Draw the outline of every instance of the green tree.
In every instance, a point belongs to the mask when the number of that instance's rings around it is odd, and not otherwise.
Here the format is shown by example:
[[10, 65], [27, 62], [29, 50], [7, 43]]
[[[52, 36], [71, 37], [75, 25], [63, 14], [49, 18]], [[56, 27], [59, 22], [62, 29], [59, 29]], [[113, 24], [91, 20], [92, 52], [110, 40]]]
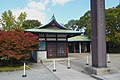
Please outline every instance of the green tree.
[[[113, 36], [117, 33], [115, 32], [120, 33], [120, 6], [118, 5], [117, 7], [106, 9], [105, 15], [106, 17], [106, 31], [107, 37], [110, 37], [111, 38], [116, 36]], [[86, 27], [86, 35], [90, 36], [91, 32], [90, 34], [91, 30], [91, 18], [90, 11], [87, 11], [82, 17], [81, 16], [79, 20], [72, 20], [72, 23], [77, 23], [77, 25], [80, 27], [78, 28], [85, 27]], [[68, 24], [65, 25], [70, 26]], [[109, 38], [107, 41], [110, 40]], [[75, 24], [71, 24], [73, 25]]]
[[26, 19], [26, 15], [27, 15], [25, 12], [21, 13], [20, 14], [17, 19], [15, 17], [11, 11], [12, 10], [8, 10], [8, 11], [3, 12], [0, 20], [0, 24], [2, 25], [3, 30], [5, 30], [9, 31], [17, 28], [21, 28], [22, 26], [23, 21]]
[[90, 28], [91, 24], [91, 16], [90, 11], [88, 11], [83, 15], [85, 16], [80, 17], [79, 22], [78, 26], [79, 24], [79, 28], [86, 27], [86, 30], [85, 35], [89, 36], [90, 38], [91, 36], [91, 26]]
[[25, 12], [21, 12], [16, 21], [16, 26], [18, 27], [22, 27], [24, 21], [25, 21], [27, 14]]
[[91, 18], [90, 11], [87, 11], [82, 17], [81, 16], [79, 20], [72, 20], [68, 21], [68, 23], [64, 25], [68, 28], [70, 27], [68, 26], [72, 26], [73, 28], [74, 25], [78, 25], [78, 27], [79, 29], [85, 27], [86, 27], [86, 31], [85, 35], [92, 36], [90, 35], [91, 33], [91, 26], [90, 28], [91, 25], [90, 20], [91, 22]]
[[38, 27], [42, 25], [41, 22], [40, 22], [37, 20], [25, 20], [22, 25], [23, 28], [24, 26], [24, 29], [28, 29]]
[[6, 11], [3, 13], [2, 14], [1, 18], [2, 17], [0, 20], [0, 22], [4, 30], [9, 30], [15, 26], [15, 22], [14, 24], [15, 20], [15, 18], [10, 10], [7, 11], [9, 12]]
[[[116, 7], [110, 8], [105, 10], [106, 22], [106, 37], [107, 45], [109, 48], [108, 52], [109, 51], [110, 52], [114, 51], [115, 53], [116, 51], [120, 52], [119, 47], [120, 49], [119, 45], [120, 47], [120, 41], [119, 43], [120, 39], [120, 35], [119, 37], [120, 33], [120, 5], [119, 5]], [[91, 18], [90, 11], [87, 11], [82, 17], [81, 16], [79, 20], [75, 20], [71, 22], [74, 23], [78, 23], [76, 24], [80, 27], [79, 28], [83, 27], [87, 27], [86, 28], [85, 36], [86, 35], [90, 37], [91, 37]], [[70, 26], [68, 24], [65, 25]]]

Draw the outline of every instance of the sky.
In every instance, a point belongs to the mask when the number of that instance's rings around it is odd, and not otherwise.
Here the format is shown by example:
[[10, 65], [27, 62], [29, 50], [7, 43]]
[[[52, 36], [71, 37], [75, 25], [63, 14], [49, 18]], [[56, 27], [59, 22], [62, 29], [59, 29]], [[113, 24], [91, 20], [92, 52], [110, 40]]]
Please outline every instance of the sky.
[[[0, 17], [4, 11], [6, 11], [11, 10], [16, 17], [21, 13], [19, 12], [26, 12], [27, 14], [27, 19], [33, 19], [38, 20], [43, 24], [45, 24], [49, 22], [53, 14], [54, 14], [57, 21], [62, 24], [66, 24], [69, 20], [75, 19], [76, 20], [80, 18], [82, 16], [83, 16], [86, 11], [90, 10], [90, 0], [0, 0]], [[114, 7], [118, 5], [120, 0], [105, 0], [105, 8], [110, 8]]]

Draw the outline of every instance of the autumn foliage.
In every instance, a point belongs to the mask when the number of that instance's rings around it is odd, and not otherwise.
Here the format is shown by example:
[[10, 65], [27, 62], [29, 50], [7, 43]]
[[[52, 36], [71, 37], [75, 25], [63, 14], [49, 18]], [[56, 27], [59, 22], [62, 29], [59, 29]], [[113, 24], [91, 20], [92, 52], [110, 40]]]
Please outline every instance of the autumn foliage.
[[24, 60], [29, 58], [30, 56], [31, 51], [37, 49], [38, 47], [38, 45], [40, 42], [38, 38], [38, 37], [31, 33], [18, 32], [14, 31], [10, 32], [11, 31], [0, 31], [0, 58], [4, 59], [5, 60], [15, 59], [16, 60]]

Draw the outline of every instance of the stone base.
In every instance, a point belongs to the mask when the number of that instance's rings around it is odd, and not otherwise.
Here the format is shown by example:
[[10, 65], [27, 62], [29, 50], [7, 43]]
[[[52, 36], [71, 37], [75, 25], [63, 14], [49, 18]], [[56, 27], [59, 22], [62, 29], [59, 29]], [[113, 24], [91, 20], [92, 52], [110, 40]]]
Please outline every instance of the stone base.
[[27, 77], [27, 75], [22, 75], [22, 77]]
[[85, 67], [84, 68], [84, 73], [92, 75], [92, 74], [99, 75], [109, 74], [112, 73], [117, 72], [117, 69], [113, 68], [98, 68], [87, 66]]
[[67, 69], [70, 69], [70, 67], [67, 67]]
[[53, 69], [53, 72], [56, 72], [56, 69]]

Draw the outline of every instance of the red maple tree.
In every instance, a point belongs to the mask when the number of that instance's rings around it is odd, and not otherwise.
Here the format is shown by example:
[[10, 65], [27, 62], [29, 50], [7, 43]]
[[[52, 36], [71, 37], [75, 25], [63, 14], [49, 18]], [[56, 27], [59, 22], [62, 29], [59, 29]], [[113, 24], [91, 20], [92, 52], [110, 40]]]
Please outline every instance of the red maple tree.
[[28, 59], [30, 56], [31, 51], [36, 49], [38, 48], [38, 44], [40, 43], [38, 36], [35, 35], [31, 33], [26, 33], [22, 32], [10, 31], [12, 32], [8, 31], [0, 31], [0, 57], [6, 60], [14, 59], [19, 60], [21, 60]]

